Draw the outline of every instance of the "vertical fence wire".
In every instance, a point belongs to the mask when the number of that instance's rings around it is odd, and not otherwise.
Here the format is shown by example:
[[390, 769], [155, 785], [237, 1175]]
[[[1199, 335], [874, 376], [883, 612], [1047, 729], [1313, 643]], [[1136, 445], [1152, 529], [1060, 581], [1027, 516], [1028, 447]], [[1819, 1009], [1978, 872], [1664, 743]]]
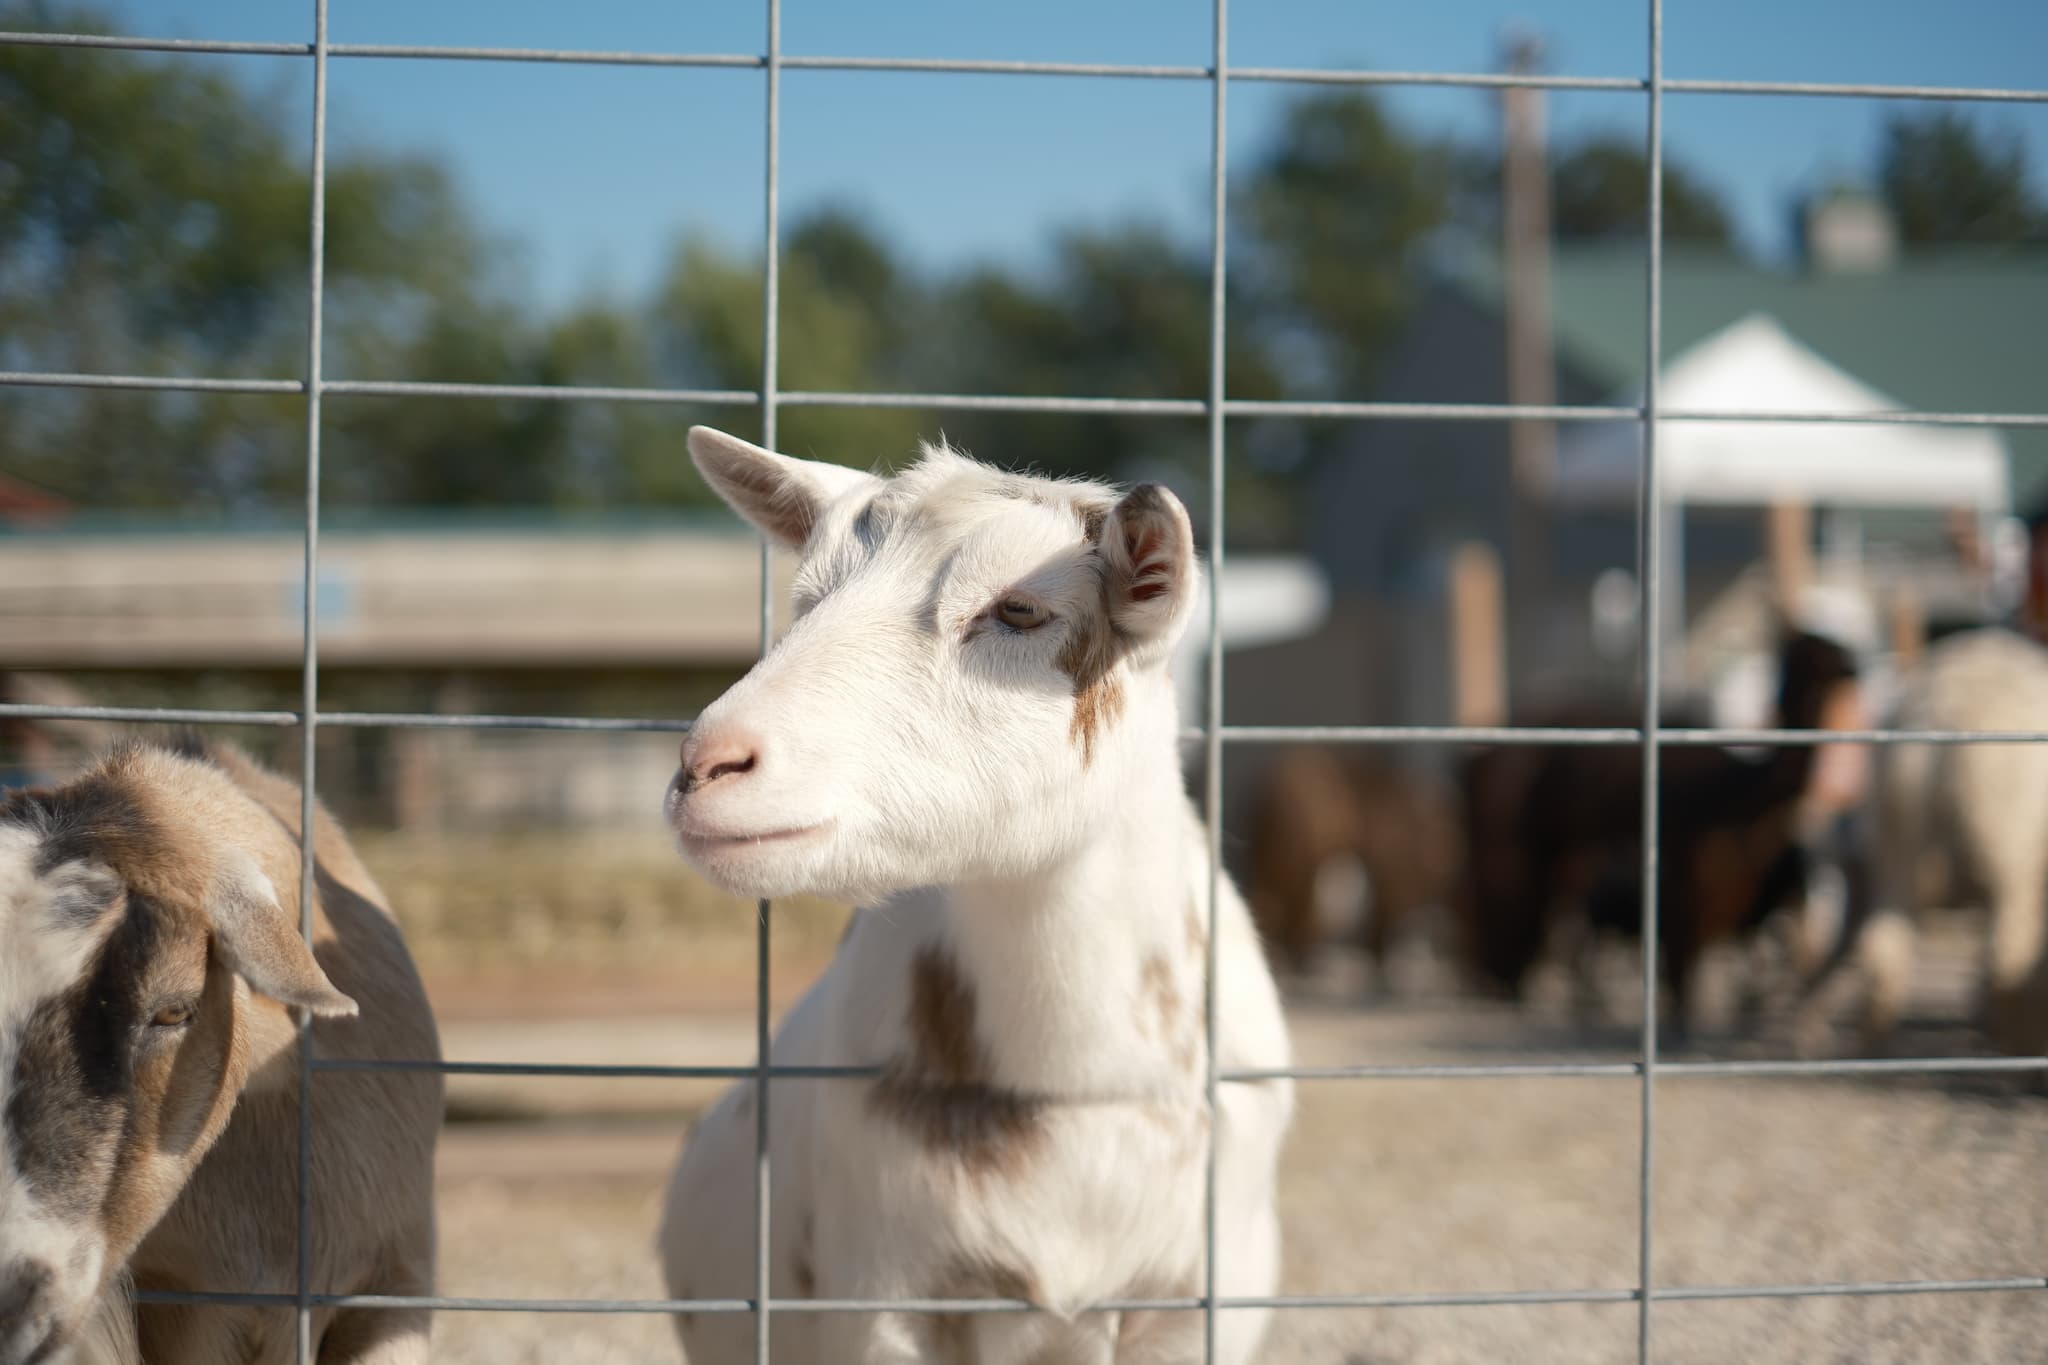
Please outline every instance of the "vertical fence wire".
[[1643, 526], [1642, 608], [1639, 613], [1642, 659], [1642, 732], [1641, 991], [1642, 995], [1638, 1254], [1640, 1286], [1637, 1341], [1638, 1365], [1650, 1365], [1652, 1355], [1656, 1069], [1658, 1045], [1660, 814], [1660, 704], [1662, 640], [1662, 501], [1656, 449], [1661, 345], [1663, 126], [1663, 0], [1648, 0], [1648, 86], [1647, 289], [1640, 519]]
[[1221, 883], [1223, 670], [1220, 643], [1221, 580], [1224, 567], [1225, 487], [1225, 386], [1227, 195], [1228, 0], [1215, 0], [1213, 14], [1212, 151], [1212, 239], [1208, 402], [1209, 558], [1205, 709], [1203, 730], [1208, 873], [1204, 1019], [1206, 1046], [1205, 1103], [1212, 1122], [1205, 1166], [1203, 1335], [1205, 1363], [1214, 1365], [1217, 1351], [1219, 1145], [1225, 1132], [1218, 1110], [1218, 936]]
[[[765, 897], [759, 902], [757, 923], [755, 1177], [755, 1365], [768, 1365], [770, 1358], [771, 1220], [770, 1085], [771, 1039], [770, 1016], [772, 905]], [[771, 450], [777, 445], [779, 360], [779, 162], [781, 71], [781, 0], [767, 0], [764, 178], [763, 333], [761, 392], [762, 444]], [[764, 535], [760, 552], [759, 652], [765, 657], [774, 642], [773, 547]]]
[[[314, 27], [309, 230], [309, 306], [306, 369], [306, 432], [304, 566], [301, 675], [300, 931], [310, 951], [313, 943], [315, 879], [315, 802], [318, 681], [317, 614], [323, 361], [322, 344], [324, 295], [328, 0], [313, 0]], [[297, 1141], [296, 1312], [294, 1335], [297, 1365], [313, 1365], [315, 1350], [312, 1319], [313, 1039], [311, 1011], [299, 1010], [299, 1083]]]

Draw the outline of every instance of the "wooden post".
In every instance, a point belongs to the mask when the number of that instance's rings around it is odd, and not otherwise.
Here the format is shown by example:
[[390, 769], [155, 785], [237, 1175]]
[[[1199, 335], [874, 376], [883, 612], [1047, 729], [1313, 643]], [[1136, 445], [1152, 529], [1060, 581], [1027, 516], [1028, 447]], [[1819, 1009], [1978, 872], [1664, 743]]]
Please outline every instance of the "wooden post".
[[[1544, 90], [1530, 86], [1503, 90], [1502, 198], [1507, 401], [1513, 405], [1550, 406], [1557, 403], [1551, 317], [1551, 206]], [[1557, 455], [1555, 423], [1541, 419], [1515, 419], [1508, 424], [1510, 466], [1507, 557], [1517, 594], [1511, 619], [1515, 655], [1524, 671], [1539, 666], [1551, 589], [1551, 508]], [[1511, 74], [1531, 74], [1541, 65], [1542, 45], [1536, 37], [1526, 35], [1508, 42], [1503, 63]]]
[[1926, 626], [1924, 609], [1917, 594], [1909, 584], [1901, 583], [1892, 594], [1890, 630], [1891, 642], [1898, 669], [1903, 672], [1916, 666], [1924, 653], [1926, 641]]
[[1814, 577], [1811, 506], [1805, 502], [1788, 500], [1774, 503], [1768, 509], [1768, 559], [1773, 590], [1780, 610], [1790, 619], [1796, 619], [1801, 602]]
[[1450, 563], [1449, 584], [1454, 724], [1492, 726], [1505, 723], [1507, 717], [1503, 587], [1499, 557], [1493, 549], [1482, 542], [1464, 542], [1453, 553]]

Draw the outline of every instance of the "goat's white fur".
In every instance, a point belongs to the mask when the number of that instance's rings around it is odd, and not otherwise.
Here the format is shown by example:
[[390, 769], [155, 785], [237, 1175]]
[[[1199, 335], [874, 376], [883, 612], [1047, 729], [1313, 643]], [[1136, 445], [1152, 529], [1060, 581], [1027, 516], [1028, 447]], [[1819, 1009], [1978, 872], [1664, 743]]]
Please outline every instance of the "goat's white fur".
[[[1881, 1051], [1904, 1008], [1915, 956], [1915, 920], [1925, 908], [1971, 898], [1990, 909], [1984, 949], [1985, 1021], [1995, 1043], [2010, 1051], [2032, 1053], [2048, 1045], [2048, 981], [2044, 981], [2044, 919], [2048, 911], [2048, 744], [1894, 744], [1881, 748], [1877, 762], [1870, 856], [1874, 875], [1873, 911], [1842, 957], [1860, 966], [1868, 982], [1864, 1046]], [[2048, 651], [2005, 630], [1985, 628], [1936, 643], [1905, 685], [1892, 725], [1901, 730], [2038, 731], [2048, 726]], [[1811, 1048], [1825, 1035], [1824, 1016], [1837, 990], [1826, 980], [1816, 988], [1800, 1023], [1801, 1038]]]
[[[1026, 1296], [1051, 1311], [1027, 1315], [791, 1314], [774, 1319], [774, 1358], [792, 1365], [890, 1365], [919, 1360], [1185, 1362], [1202, 1359], [1202, 1315], [1083, 1313], [1101, 1299], [1195, 1296], [1204, 1292], [1203, 1172], [1210, 1132], [1200, 1021], [1209, 878], [1206, 836], [1182, 789], [1168, 656], [1199, 582], [1185, 511], [1167, 494], [1009, 476], [941, 447], [894, 480], [788, 459], [699, 428], [690, 448], [712, 485], [762, 530], [803, 552], [795, 588], [801, 614], [777, 649], [699, 719], [668, 802], [686, 854], [717, 881], [750, 894], [816, 893], [866, 901], [834, 963], [776, 1035], [776, 1064], [901, 1067], [922, 1046], [973, 1070], [967, 1089], [1028, 1104], [1031, 1118], [997, 1133], [921, 1131], [868, 1080], [775, 1081], [770, 1090], [772, 1295], [875, 1299]], [[680, 1298], [753, 1294], [755, 1095], [746, 1084], [728, 1093], [692, 1134], [673, 1181], [660, 1240], [671, 1291]], [[1290, 1084], [1225, 1084], [1217, 1105], [1220, 1294], [1271, 1294], [1277, 1277], [1276, 1156], [1292, 1111]], [[1226, 879], [1215, 910], [1220, 1066], [1282, 1068], [1291, 1054], [1276, 991], [1243, 903]], [[753, 1326], [744, 1315], [682, 1315], [680, 1331], [693, 1365], [751, 1361]], [[1077, 697], [1073, 641], [1108, 622], [1110, 696]], [[1250, 1361], [1267, 1314], [1235, 1309], [1221, 1315], [1217, 1361]], [[693, 784], [690, 764], [714, 745], [754, 753], [751, 769]], [[991, 615], [1018, 596], [1050, 609], [1052, 621], [1018, 632]], [[964, 1021], [969, 1036], [936, 1041], [920, 1031]]]

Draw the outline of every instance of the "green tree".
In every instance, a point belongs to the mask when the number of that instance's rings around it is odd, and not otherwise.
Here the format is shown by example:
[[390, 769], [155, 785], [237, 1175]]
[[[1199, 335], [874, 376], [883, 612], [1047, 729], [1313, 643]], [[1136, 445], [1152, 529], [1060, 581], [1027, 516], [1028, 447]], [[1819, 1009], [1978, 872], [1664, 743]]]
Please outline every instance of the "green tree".
[[[296, 377], [304, 365], [309, 181], [300, 151], [303, 109], [194, 64], [146, 56], [0, 47], [0, 331], [10, 368]], [[780, 383], [783, 390], [984, 392], [1196, 399], [1208, 392], [1210, 274], [1206, 246], [1140, 222], [1061, 235], [1044, 269], [986, 266], [943, 280], [914, 270], [858, 216], [829, 208], [792, 221], [781, 250]], [[352, 150], [331, 158], [327, 199], [326, 370], [328, 376], [754, 390], [762, 383], [762, 262], [706, 238], [682, 240], [644, 308], [592, 301], [555, 316], [534, 309], [435, 161]], [[1443, 220], [1448, 182], [1440, 150], [1418, 144], [1368, 97], [1343, 93], [1300, 100], [1252, 166], [1235, 207], [1228, 368], [1234, 396], [1279, 396], [1281, 372], [1327, 373], [1360, 392], [1404, 305], [1412, 250]], [[518, 399], [373, 399], [336, 394], [325, 406], [325, 499], [333, 507], [548, 506], [571, 508], [687, 502], [707, 497], [682, 452], [682, 430], [694, 419], [757, 434], [756, 408]], [[112, 497], [124, 506], [234, 509], [296, 503], [303, 460], [303, 397], [202, 394], [130, 395], [51, 389], [0, 392], [0, 469], [88, 503]], [[858, 464], [898, 461], [939, 430], [986, 454], [1066, 471], [1118, 474], [1178, 469], [1194, 484], [1207, 461], [1204, 425], [1090, 413], [1032, 415], [790, 405], [781, 411], [780, 446]], [[0, 0], [0, 25], [92, 27], [91, 14]]]
[[2024, 143], [2017, 131], [1989, 129], [1956, 110], [1938, 109], [1929, 112], [1896, 116], [1887, 123], [1879, 157], [1878, 184], [1905, 243], [1916, 245], [2031, 242], [2048, 239], [2048, 208], [2030, 181]]
[[[1552, 237], [1560, 243], [1642, 240], [1647, 232], [1648, 158], [1638, 141], [1616, 134], [1594, 134], [1555, 151], [1550, 172]], [[1698, 172], [1667, 151], [1664, 170], [1663, 215], [1665, 240], [1727, 249], [1735, 245], [1731, 217], [1719, 197]], [[1456, 152], [1458, 194], [1456, 218], [1496, 243], [1502, 227], [1500, 150], [1467, 147]]]
[[[311, 184], [300, 150], [303, 109], [196, 64], [143, 56], [20, 46], [0, 48], [0, 327], [8, 367], [43, 371], [298, 377], [304, 368]], [[558, 322], [530, 315], [486, 268], [501, 250], [480, 233], [439, 165], [423, 158], [354, 152], [330, 160], [326, 204], [325, 372], [331, 376], [556, 383], [645, 369], [635, 321], [590, 308]], [[15, 389], [0, 395], [0, 469], [85, 504], [232, 511], [295, 503], [303, 490], [303, 397], [189, 393], [141, 395], [58, 389]], [[646, 413], [594, 419], [589, 404], [335, 398], [325, 405], [325, 494], [333, 506], [575, 502], [617, 495], [623, 468], [653, 468], [636, 450], [651, 438]], [[0, 27], [106, 28], [91, 11], [0, 3]], [[649, 486], [656, 496], [702, 496], [694, 482], [670, 477]]]
[[[785, 390], [883, 392], [906, 389], [905, 350], [924, 307], [922, 288], [898, 266], [885, 245], [853, 215], [829, 208], [792, 224], [782, 248], [778, 326], [778, 383]], [[731, 255], [706, 238], [692, 237], [678, 247], [656, 296], [650, 325], [663, 382], [680, 386], [757, 391], [763, 378], [763, 268], [760, 258]], [[862, 466], [899, 460], [914, 451], [918, 436], [930, 431], [905, 409], [790, 406], [779, 411], [777, 446], [791, 453]], [[750, 439], [759, 439], [758, 409], [720, 409], [705, 419]]]
[[[1644, 150], [1635, 140], [1603, 135], [1576, 144], [1557, 158], [1552, 173], [1553, 234], [1561, 241], [1642, 238], [1647, 231], [1648, 161]], [[1696, 173], [1667, 154], [1663, 174], [1663, 229], [1666, 240], [1721, 247], [1732, 246], [1733, 236], [1727, 210]]]
[[1310, 95], [1292, 103], [1274, 139], [1261, 150], [1239, 193], [1235, 216], [1249, 235], [1247, 268], [1257, 319], [1272, 338], [1304, 340], [1329, 384], [1355, 394], [1367, 383], [1382, 349], [1409, 302], [1410, 260], [1414, 249], [1445, 221], [1452, 185], [1450, 157], [1411, 138], [1368, 93], [1335, 92]]
[[[945, 291], [941, 333], [953, 384], [966, 391], [1154, 399], [1202, 399], [1208, 392], [1210, 368], [1210, 266], [1207, 252], [1150, 224], [1134, 223], [1066, 233], [1057, 240], [1050, 271], [1038, 276], [986, 269], [971, 272]], [[1027, 434], [1032, 461], [1057, 473], [1116, 477], [1178, 475], [1184, 488], [1197, 487], [1206, 467], [1206, 435], [1202, 422], [1078, 412], [1021, 418], [971, 412], [949, 419], [949, 427], [970, 449], [1000, 450], [1013, 431]], [[1231, 333], [1225, 364], [1234, 395], [1276, 397], [1278, 379], [1249, 329]]]

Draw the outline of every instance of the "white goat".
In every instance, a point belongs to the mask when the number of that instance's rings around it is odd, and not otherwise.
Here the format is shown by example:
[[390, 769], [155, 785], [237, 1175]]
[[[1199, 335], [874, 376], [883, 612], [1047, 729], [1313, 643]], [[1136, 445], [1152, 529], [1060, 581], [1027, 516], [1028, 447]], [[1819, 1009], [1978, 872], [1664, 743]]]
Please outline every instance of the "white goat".
[[[272, 1365], [293, 1359], [294, 1311], [270, 1306], [129, 1306], [128, 1289], [291, 1294], [297, 1273], [299, 1035], [290, 1005], [315, 1013], [314, 1043], [324, 1056], [435, 1059], [439, 1044], [421, 985], [376, 886], [324, 811], [316, 822], [315, 948], [309, 952], [299, 932], [299, 789], [230, 750], [133, 745], [61, 787], [21, 790], [0, 801], [0, 1365], [84, 1358]], [[431, 1293], [434, 1255], [433, 1151], [441, 1113], [441, 1080], [430, 1072], [322, 1075], [313, 1097], [312, 1284], [317, 1293]], [[314, 1311], [314, 1351], [322, 1365], [402, 1365], [427, 1359], [426, 1312], [323, 1308]]]
[[[880, 1080], [778, 1081], [772, 1090], [772, 1295], [780, 1297], [1025, 1299], [1050, 1311], [1027, 1314], [804, 1313], [774, 1319], [774, 1359], [794, 1365], [894, 1365], [898, 1362], [1185, 1362], [1202, 1358], [1202, 1315], [1190, 1311], [1080, 1311], [1100, 1300], [1198, 1296], [1205, 1286], [1203, 1169], [1211, 1137], [1218, 1143], [1219, 1293], [1270, 1294], [1278, 1274], [1275, 1168], [1293, 1097], [1286, 1081], [1224, 1085], [1213, 1120], [1205, 1100], [1204, 983], [1208, 872], [1205, 835], [1181, 785], [1175, 701], [1165, 664], [1198, 586], [1188, 515], [1164, 488], [1141, 485], [1119, 500], [1105, 487], [1004, 474], [940, 446], [896, 479], [784, 457], [701, 427], [690, 432], [691, 454], [715, 490], [776, 543], [801, 550], [794, 625], [770, 655], [704, 713], [687, 742], [666, 804], [686, 856], [719, 883], [749, 896], [809, 893], [866, 904], [829, 970], [782, 1026], [771, 1053], [776, 1064], [880, 1066]], [[737, 1298], [753, 1293], [756, 1092], [745, 1083], [726, 1095], [691, 1136], [674, 1178], [660, 1240], [675, 1296]], [[1226, 882], [1217, 909], [1219, 1060], [1224, 1067], [1285, 1067], [1290, 1051], [1276, 991], [1243, 903]], [[682, 1314], [678, 1329], [695, 1365], [752, 1360], [752, 1323], [739, 1315]], [[1266, 1324], [1263, 1310], [1223, 1312], [1217, 1361], [1248, 1362]]]
[[[1803, 1010], [1799, 1034], [1810, 1049], [1825, 1035], [1825, 1015], [1843, 966], [1859, 961], [1870, 981], [1865, 1010], [1865, 1047], [1883, 1050], [1903, 1008], [1914, 958], [1914, 919], [1929, 906], [1977, 901], [1991, 910], [1984, 965], [1984, 1022], [1993, 1042], [2008, 1051], [2036, 1054], [2048, 1046], [2048, 982], [2044, 982], [2044, 898], [2048, 898], [2048, 744], [1883, 745], [1877, 758], [1869, 856], [1873, 877], [1868, 915], [1843, 944]], [[1983, 628], [1941, 640], [1906, 680], [1892, 725], [1900, 729], [2022, 732], [2048, 730], [2048, 652], [2009, 631]]]

